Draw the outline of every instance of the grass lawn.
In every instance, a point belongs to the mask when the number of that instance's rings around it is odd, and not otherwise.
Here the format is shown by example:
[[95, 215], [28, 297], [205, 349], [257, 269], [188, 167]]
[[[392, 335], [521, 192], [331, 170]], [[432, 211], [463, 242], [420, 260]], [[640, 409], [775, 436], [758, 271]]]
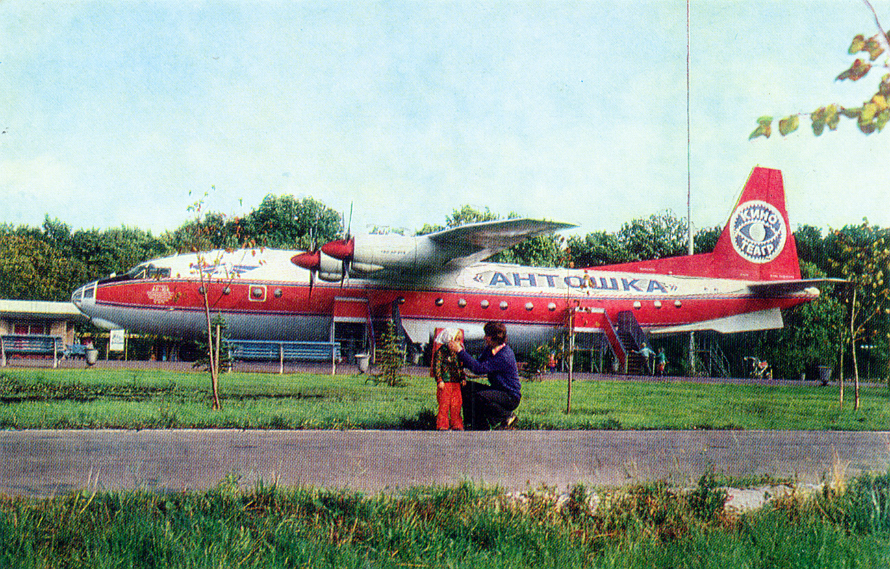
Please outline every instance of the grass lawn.
[[725, 493], [703, 477], [697, 488], [679, 493], [660, 484], [636, 487], [592, 497], [586, 488], [578, 485], [558, 503], [557, 494], [544, 488], [517, 499], [493, 488], [480, 488], [467, 484], [449, 488], [415, 488], [403, 494], [368, 497], [347, 491], [261, 486], [245, 493], [231, 480], [208, 492], [166, 494], [141, 491], [110, 493], [75, 493], [44, 500], [0, 498], [0, 567], [147, 567], [214, 568], [244, 567], [395, 568], [413, 567], [520, 568], [791, 568], [888, 567], [890, 557], [890, 480], [884, 476], [856, 478], [844, 489], [805, 498], [794, 496], [778, 500], [770, 507], [744, 514], [724, 511]]
[[[7, 369], [0, 372], [0, 428], [249, 428], [272, 429], [433, 429], [435, 405], [434, 386], [429, 377], [408, 377], [405, 387], [390, 387], [366, 381], [364, 376], [297, 374], [285, 375], [232, 373], [221, 376], [223, 411], [211, 412], [208, 374], [149, 370], [61, 370]], [[763, 386], [720, 384], [579, 381], [573, 384], [572, 413], [566, 414], [566, 383], [561, 381], [524, 382], [518, 429], [749, 429], [806, 430], [890, 430], [890, 391], [886, 387], [862, 389], [862, 408], [852, 410], [852, 390], [848, 390], [846, 406], [839, 408], [836, 387], [796, 386]]]

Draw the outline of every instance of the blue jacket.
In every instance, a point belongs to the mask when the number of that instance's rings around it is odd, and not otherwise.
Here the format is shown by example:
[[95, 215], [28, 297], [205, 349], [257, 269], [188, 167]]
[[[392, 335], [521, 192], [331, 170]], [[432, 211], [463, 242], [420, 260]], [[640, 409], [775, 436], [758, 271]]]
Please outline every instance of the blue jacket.
[[519, 401], [521, 397], [521, 388], [515, 356], [509, 345], [505, 345], [496, 355], [492, 355], [491, 348], [486, 348], [477, 361], [466, 350], [462, 350], [458, 355], [462, 363], [476, 375], [486, 374], [492, 388], [508, 393]]

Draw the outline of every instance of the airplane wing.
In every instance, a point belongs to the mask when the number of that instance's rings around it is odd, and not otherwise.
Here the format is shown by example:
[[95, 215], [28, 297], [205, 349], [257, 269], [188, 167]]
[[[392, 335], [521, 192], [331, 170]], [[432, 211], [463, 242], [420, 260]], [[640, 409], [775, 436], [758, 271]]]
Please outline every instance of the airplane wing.
[[448, 268], [456, 268], [470, 265], [488, 258], [529, 238], [563, 229], [578, 227], [573, 224], [524, 218], [483, 222], [464, 225], [439, 231], [426, 236], [431, 241], [447, 252], [450, 258], [447, 262]]
[[808, 289], [814, 288], [818, 285], [829, 284], [842, 284], [850, 282], [842, 279], [825, 278], [821, 279], [806, 279], [782, 281], [771, 281], [747, 284], [749, 292], [758, 296], [767, 297], [782, 296], [805, 291]]

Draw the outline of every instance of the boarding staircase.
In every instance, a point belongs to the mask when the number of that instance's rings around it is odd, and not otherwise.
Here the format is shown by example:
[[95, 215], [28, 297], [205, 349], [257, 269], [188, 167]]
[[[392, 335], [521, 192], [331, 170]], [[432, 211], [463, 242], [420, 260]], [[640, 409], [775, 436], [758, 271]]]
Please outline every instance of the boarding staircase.
[[730, 377], [732, 376], [730, 363], [719, 344], [716, 337], [712, 334], [706, 334], [698, 337], [699, 345], [696, 350], [699, 372], [708, 377]]
[[629, 375], [651, 375], [650, 363], [654, 365], [654, 362], [647, 362], [646, 358], [637, 353], [642, 347], [643, 343], [648, 343], [646, 335], [642, 329], [632, 311], [623, 311], [618, 313], [618, 319], [617, 334], [628, 355], [627, 361], [626, 372]]
[[633, 375], [649, 375], [646, 361], [640, 354], [636, 353], [646, 341], [646, 336], [631, 310], [618, 313], [618, 319], [617, 324], [612, 322], [605, 310], [601, 308], [579, 304], [569, 309], [567, 317], [570, 331], [575, 334], [604, 334], [613, 353], [619, 364], [619, 373]]

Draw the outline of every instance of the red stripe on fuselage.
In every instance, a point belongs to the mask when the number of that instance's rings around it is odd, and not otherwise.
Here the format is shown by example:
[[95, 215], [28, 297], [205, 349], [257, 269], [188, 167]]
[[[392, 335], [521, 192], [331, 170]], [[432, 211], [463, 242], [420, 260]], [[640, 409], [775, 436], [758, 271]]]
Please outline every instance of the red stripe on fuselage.
[[[340, 285], [317, 284], [310, 289], [309, 285], [268, 282], [252, 283], [239, 281], [234, 283], [213, 283], [209, 285], [209, 300], [213, 311], [253, 314], [288, 314], [296, 316], [332, 316], [337, 297], [366, 299], [372, 318], [386, 318], [391, 312], [391, 304], [401, 298], [400, 313], [403, 318], [418, 320], [443, 320], [473, 322], [496, 320], [510, 323], [561, 326], [565, 323], [566, 308], [577, 305], [604, 309], [613, 322], [620, 311], [632, 311], [643, 328], [680, 325], [774, 308], [788, 308], [812, 299], [808, 297], [753, 298], [741, 295], [719, 295], [603, 297], [536, 294], [497, 294], [460, 289], [441, 289], [397, 290], [364, 283]], [[146, 280], [111, 283], [98, 286], [95, 301], [101, 305], [143, 309], [196, 311], [204, 308], [199, 282], [188, 280]]]

